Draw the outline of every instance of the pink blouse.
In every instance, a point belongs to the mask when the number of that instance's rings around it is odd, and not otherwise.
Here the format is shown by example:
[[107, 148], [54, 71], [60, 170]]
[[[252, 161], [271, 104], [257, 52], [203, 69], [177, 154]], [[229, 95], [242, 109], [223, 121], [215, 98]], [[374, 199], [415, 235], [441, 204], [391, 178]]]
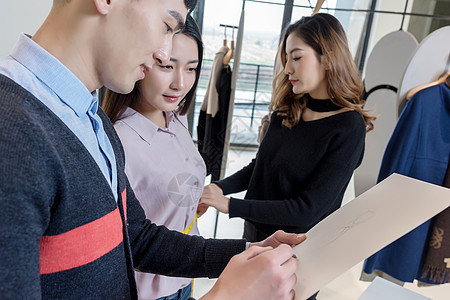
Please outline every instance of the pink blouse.
[[[164, 225], [170, 229], [182, 232], [191, 228], [188, 235], [199, 235], [197, 224], [194, 220], [197, 206], [203, 190], [206, 173], [206, 168], [203, 160], [196, 148], [188, 131], [186, 116], [180, 116], [170, 112], [167, 116], [168, 128], [161, 128], [145, 117], [131, 108], [127, 108], [122, 118], [114, 125], [124, 147], [126, 163], [125, 170], [131, 185], [144, 210], [148, 219], [159, 225]], [[154, 299], [172, 294], [191, 283], [191, 279], [170, 277], [146, 273], [136, 272], [136, 277], [139, 299]]]

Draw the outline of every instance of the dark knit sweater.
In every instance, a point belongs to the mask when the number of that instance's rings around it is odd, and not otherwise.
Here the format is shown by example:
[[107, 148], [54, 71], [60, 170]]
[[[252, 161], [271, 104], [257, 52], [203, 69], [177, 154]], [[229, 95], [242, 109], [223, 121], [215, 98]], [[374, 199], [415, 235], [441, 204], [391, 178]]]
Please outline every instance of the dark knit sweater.
[[99, 113], [116, 155], [118, 175], [118, 204], [115, 200], [110, 187], [91, 155], [66, 125], [44, 105], [32, 95], [14, 82], [0, 75], [0, 266], [0, 294], [2, 299], [125, 299], [136, 298], [134, 278], [134, 269], [173, 276], [194, 277], [217, 277], [232, 256], [243, 251], [245, 247], [245, 240], [205, 240], [200, 237], [187, 236], [156, 225], [145, 219], [144, 212], [137, 201], [124, 173], [124, 154], [118, 137], [103, 111]]
[[324, 218], [340, 207], [344, 193], [355, 168], [360, 164], [363, 156], [365, 135], [365, 124], [361, 115], [355, 111], [349, 111], [318, 120], [306, 122], [302, 120], [297, 125], [290, 129], [282, 125], [283, 118], [273, 113], [270, 124], [255, 159], [246, 167], [229, 177], [217, 182], [226, 194], [247, 190], [244, 200], [231, 198], [229, 209], [229, 217], [241, 217], [253, 224], [261, 236], [267, 236], [279, 229], [289, 232], [300, 233], [307, 231]]

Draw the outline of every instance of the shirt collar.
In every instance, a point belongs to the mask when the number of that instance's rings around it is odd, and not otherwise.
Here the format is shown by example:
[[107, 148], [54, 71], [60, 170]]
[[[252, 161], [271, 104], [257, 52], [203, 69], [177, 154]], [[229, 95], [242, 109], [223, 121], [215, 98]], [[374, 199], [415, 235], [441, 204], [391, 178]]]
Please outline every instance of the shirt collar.
[[150, 144], [154, 136], [159, 132], [161, 132], [172, 135], [175, 135], [174, 129], [174, 125], [176, 118], [174, 112], [168, 112], [166, 115], [169, 124], [168, 128], [162, 128], [153, 123], [153, 122], [138, 112], [131, 108], [127, 107], [120, 120], [129, 126], [143, 139]]
[[174, 123], [176, 118], [175, 117], [175, 113], [173, 112], [166, 112], [165, 114], [168, 126], [167, 130], [168, 128], [170, 131], [171, 125], [172, 124]]
[[31, 72], [46, 85], [68, 106], [75, 112], [78, 117], [84, 116], [92, 105], [97, 103], [97, 92], [91, 94], [84, 84], [65, 66], [58, 60], [30, 38], [24, 34], [21, 34], [17, 43], [11, 52], [11, 56]]

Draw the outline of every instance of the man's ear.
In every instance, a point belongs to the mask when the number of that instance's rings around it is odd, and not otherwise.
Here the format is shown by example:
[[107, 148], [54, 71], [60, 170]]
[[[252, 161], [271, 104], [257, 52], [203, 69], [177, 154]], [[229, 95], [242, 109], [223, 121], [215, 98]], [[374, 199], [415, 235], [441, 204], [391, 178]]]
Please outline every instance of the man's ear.
[[98, 12], [103, 15], [107, 14], [110, 10], [111, 8], [111, 4], [112, 0], [93, 0], [95, 6]]

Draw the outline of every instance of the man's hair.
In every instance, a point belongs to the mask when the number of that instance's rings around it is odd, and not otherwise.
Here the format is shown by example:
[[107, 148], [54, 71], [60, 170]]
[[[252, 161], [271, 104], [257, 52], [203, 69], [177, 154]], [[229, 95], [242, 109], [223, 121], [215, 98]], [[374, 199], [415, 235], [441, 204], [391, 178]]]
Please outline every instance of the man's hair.
[[197, 1], [198, 0], [184, 0], [185, 4], [185, 5], [187, 8], [190, 13], [196, 6], [197, 2]]
[[71, 0], [53, 0], [53, 3], [56, 4], [64, 5], [69, 3]]
[[[188, 9], [190, 13], [195, 7], [197, 3], [197, 0], [184, 0], [185, 5]], [[61, 4], [66, 4], [70, 2], [72, 0], [53, 0], [54, 4], [58, 3]]]

